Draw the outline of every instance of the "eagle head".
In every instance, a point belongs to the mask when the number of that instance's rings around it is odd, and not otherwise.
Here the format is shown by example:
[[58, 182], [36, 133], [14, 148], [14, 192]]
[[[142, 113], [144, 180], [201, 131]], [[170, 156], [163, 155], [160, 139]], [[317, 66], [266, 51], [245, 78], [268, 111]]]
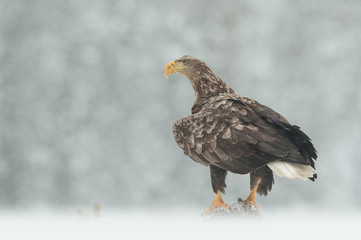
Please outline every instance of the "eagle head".
[[208, 69], [208, 66], [202, 61], [198, 59], [188, 55], [185, 55], [173, 61], [168, 63], [165, 67], [164, 72], [166, 78], [168, 78], [168, 75], [174, 73], [178, 73], [185, 76], [189, 78], [193, 78], [191, 77], [196, 74], [200, 74], [200, 70], [206, 68]]

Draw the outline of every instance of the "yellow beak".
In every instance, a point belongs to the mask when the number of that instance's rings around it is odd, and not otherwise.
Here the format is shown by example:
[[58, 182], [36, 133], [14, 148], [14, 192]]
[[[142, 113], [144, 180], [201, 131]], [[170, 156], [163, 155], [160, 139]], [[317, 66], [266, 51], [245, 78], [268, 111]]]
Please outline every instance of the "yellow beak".
[[176, 68], [176, 64], [173, 60], [172, 62], [170, 62], [165, 66], [164, 73], [165, 76], [168, 80], [168, 75], [174, 73], [178, 71], [177, 66]]

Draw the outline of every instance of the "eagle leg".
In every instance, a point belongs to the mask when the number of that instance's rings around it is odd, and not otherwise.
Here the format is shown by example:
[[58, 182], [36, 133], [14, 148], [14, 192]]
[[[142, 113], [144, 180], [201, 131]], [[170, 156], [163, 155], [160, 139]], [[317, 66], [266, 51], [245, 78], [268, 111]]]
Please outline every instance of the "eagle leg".
[[229, 206], [223, 202], [222, 195], [221, 197], [221, 192], [222, 191], [218, 190], [213, 202], [211, 206], [207, 209], [203, 211], [203, 215], [204, 214], [211, 212], [212, 210], [216, 208], [220, 208], [222, 207], [227, 211], [229, 211]]
[[258, 187], [261, 181], [261, 179], [258, 179], [257, 183], [253, 188], [250, 193], [248, 197], [244, 202], [246, 204], [247, 208], [251, 208], [249, 207], [254, 206], [257, 210], [259, 213], [259, 209], [257, 205], [256, 206], [255, 195], [258, 189]]

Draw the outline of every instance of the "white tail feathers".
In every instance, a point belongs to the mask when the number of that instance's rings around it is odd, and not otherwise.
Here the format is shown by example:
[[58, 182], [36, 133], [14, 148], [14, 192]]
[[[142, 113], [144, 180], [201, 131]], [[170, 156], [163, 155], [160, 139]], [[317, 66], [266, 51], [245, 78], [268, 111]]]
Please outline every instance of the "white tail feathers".
[[309, 165], [305, 165], [294, 163], [280, 161], [276, 161], [267, 164], [269, 168], [279, 176], [291, 179], [296, 179], [307, 180], [307, 178], [312, 177], [313, 177], [313, 175], [317, 173], [315, 169]]

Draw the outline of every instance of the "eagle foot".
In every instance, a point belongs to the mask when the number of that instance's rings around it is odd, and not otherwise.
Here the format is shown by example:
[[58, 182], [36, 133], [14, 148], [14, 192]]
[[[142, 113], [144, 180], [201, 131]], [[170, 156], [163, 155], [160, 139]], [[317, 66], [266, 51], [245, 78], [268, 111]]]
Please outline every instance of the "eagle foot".
[[201, 213], [206, 214], [210, 212], [216, 208], [224, 208], [227, 212], [231, 212], [230, 211], [229, 205], [228, 205], [223, 202], [224, 203], [213, 204], [208, 208]]
[[258, 189], [259, 184], [261, 179], [258, 179], [256, 186], [252, 189], [249, 195], [246, 200], [243, 201], [247, 208], [247, 209], [251, 209], [252, 206], [254, 206], [258, 212], [260, 212], [258, 206], [256, 204], [255, 196]]
[[258, 207], [255, 202], [255, 199], [251, 199], [248, 198], [242, 202], [246, 205], [246, 207], [249, 211], [252, 207], [256, 207], [255, 208], [259, 213], [260, 211]]
[[221, 196], [221, 192], [218, 190], [214, 200], [211, 206], [207, 209], [203, 211], [203, 214], [206, 214], [212, 211], [213, 209], [218, 208], [224, 208], [228, 213], [230, 209], [229, 207], [230, 206], [224, 203], [222, 198]]

